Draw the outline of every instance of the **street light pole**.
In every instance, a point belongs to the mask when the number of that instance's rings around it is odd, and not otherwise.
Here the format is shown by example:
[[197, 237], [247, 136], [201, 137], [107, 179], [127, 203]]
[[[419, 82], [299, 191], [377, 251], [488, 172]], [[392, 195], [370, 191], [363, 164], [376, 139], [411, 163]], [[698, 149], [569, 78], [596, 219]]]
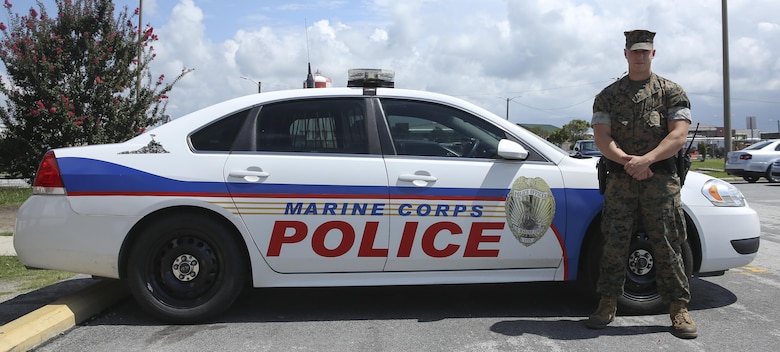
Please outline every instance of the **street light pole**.
[[776, 119], [769, 119], [769, 121], [776, 121], [777, 123], [777, 132], [780, 138], [780, 119], [774, 120]]
[[261, 93], [261, 82], [255, 81], [246, 77], [242, 76], [239, 78], [246, 80], [247, 80], [256, 84], [257, 85], [258, 93]]

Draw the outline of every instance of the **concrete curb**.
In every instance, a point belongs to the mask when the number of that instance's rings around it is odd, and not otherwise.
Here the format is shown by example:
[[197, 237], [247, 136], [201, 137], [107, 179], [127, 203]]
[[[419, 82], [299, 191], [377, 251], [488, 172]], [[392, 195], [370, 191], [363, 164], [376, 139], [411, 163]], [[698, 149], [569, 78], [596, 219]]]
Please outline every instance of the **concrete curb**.
[[17, 255], [13, 244], [13, 236], [0, 236], [0, 256], [15, 256]]
[[129, 296], [129, 291], [124, 281], [112, 280], [102, 280], [81, 290], [70, 296], [58, 300], [23, 316], [0, 327], [0, 351], [27, 351], [86, 320]]

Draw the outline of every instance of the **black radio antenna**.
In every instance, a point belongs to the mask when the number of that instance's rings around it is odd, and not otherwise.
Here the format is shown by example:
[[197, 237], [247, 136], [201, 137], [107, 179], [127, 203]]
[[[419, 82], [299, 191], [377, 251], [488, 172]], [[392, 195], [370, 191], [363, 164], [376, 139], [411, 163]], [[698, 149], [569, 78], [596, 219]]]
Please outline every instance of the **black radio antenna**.
[[311, 71], [310, 56], [309, 50], [308, 33], [308, 27], [306, 19], [305, 20], [305, 32], [306, 44], [307, 52], [308, 72], [307, 77], [305, 85], [305, 88], [314, 88], [314, 79]]
[[699, 124], [698, 121], [692, 137], [686, 149], [685, 153], [688, 154], [690, 149], [692, 146], [696, 137], [699, 128]]
[[307, 62], [310, 62], [310, 54], [308, 36], [308, 28], [307, 21], [308, 20], [304, 19], [305, 27], [305, 35], [307, 54]]

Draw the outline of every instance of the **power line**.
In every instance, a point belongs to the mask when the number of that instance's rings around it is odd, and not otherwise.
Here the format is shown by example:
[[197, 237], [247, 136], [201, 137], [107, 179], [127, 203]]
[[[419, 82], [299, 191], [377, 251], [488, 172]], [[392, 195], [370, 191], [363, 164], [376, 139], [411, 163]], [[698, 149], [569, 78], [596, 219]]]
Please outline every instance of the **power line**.
[[591, 97], [587, 99], [574, 104], [563, 107], [549, 108], [539, 108], [527, 105], [522, 103], [516, 102], [518, 104], [531, 109], [541, 111], [547, 111], [562, 110], [574, 107], [593, 100], [594, 98], [595, 97]]
[[[780, 104], [780, 101], [772, 101], [756, 99], [744, 98], [736, 98], [732, 96], [730, 100], [736, 100], [740, 101], [753, 102], [765, 103], [774, 104]], [[687, 92], [688, 95], [693, 95], [710, 97], [715, 98], [723, 98], [723, 95], [717, 95], [702, 93], [691, 92]]]
[[460, 94], [457, 95], [460, 97], [469, 97], [482, 96], [493, 95], [503, 99], [504, 96], [513, 96], [522, 95], [534, 92], [541, 92], [557, 90], [583, 87], [592, 86], [598, 84], [603, 84], [607, 82], [612, 82], [613, 78], [608, 80], [605, 80], [594, 82], [585, 83], [576, 85], [555, 87], [549, 88], [520, 91], [507, 92], [489, 93]]

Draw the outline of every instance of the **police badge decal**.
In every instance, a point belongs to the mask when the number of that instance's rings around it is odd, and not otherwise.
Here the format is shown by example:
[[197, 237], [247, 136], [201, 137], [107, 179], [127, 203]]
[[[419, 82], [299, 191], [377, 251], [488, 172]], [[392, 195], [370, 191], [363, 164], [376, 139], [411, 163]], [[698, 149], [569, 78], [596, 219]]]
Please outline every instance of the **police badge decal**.
[[551, 225], [555, 211], [555, 201], [549, 186], [541, 177], [532, 178], [520, 177], [515, 180], [505, 201], [505, 208], [506, 218], [512, 233], [519, 242], [527, 247], [539, 241]]

